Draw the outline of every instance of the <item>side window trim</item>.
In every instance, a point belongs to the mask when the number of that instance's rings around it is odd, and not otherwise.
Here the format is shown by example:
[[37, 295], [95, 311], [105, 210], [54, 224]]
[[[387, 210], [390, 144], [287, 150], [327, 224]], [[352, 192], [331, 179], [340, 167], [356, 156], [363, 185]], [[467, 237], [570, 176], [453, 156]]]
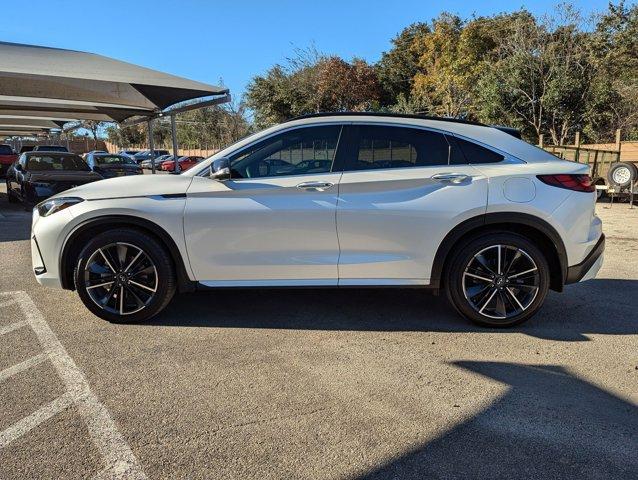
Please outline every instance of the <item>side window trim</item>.
[[[260, 138], [236, 151], [232, 152], [229, 157], [235, 157], [239, 156], [263, 142], [265, 142], [277, 136], [302, 129], [317, 127], [336, 126], [340, 127], [330, 171], [321, 173], [321, 174], [330, 173], [339, 173], [343, 171], [343, 164], [344, 160], [340, 153], [344, 129], [350, 122], [327, 122], [325, 123], [316, 123], [304, 125], [297, 125], [271, 133], [267, 136]], [[284, 175], [273, 175], [257, 178], [281, 178], [299, 176], [310, 175], [305, 173], [304, 174]], [[233, 181], [239, 182], [253, 180], [250, 178], [232, 178]], [[235, 161], [231, 159], [231, 173], [232, 171], [232, 162]]]

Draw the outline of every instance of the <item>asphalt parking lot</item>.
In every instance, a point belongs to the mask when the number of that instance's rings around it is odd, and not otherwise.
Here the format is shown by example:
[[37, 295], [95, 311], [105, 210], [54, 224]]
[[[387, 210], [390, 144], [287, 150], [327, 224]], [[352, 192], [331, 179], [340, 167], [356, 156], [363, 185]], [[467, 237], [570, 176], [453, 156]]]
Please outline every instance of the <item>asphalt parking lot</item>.
[[638, 208], [630, 210], [627, 204], [597, 206], [608, 239], [604, 266], [596, 280], [568, 287], [563, 294], [551, 293], [541, 313], [520, 328], [498, 331], [475, 327], [455, 315], [443, 299], [415, 290], [244, 290], [182, 295], [149, 324], [111, 325], [88, 313], [74, 293], [40, 288], [32, 276], [29, 245], [30, 213], [8, 203], [2, 186], [0, 206], [0, 478], [301, 478], [314, 479], [505, 478], [638, 479]]

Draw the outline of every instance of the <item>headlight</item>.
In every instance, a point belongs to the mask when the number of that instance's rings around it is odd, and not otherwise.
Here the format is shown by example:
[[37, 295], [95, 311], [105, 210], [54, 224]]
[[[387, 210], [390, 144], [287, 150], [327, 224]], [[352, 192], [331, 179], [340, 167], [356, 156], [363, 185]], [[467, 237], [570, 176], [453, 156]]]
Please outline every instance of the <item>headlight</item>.
[[62, 198], [57, 198], [46, 200], [40, 203], [36, 207], [40, 216], [44, 217], [52, 214], [62, 210], [78, 203], [85, 201], [81, 198], [73, 197], [60, 197]]

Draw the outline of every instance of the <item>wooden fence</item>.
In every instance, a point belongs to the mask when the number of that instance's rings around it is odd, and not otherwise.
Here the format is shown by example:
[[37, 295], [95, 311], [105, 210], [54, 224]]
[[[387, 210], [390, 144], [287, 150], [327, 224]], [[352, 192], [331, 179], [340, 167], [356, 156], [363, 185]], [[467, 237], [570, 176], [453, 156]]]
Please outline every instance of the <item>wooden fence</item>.
[[638, 162], [638, 142], [621, 142], [621, 130], [616, 130], [616, 141], [613, 143], [589, 144], [582, 144], [580, 140], [580, 132], [576, 132], [574, 144], [570, 145], [545, 145], [542, 134], [539, 140], [539, 147], [548, 151], [561, 158], [586, 164], [590, 166], [591, 174], [595, 181], [598, 179], [606, 178], [610, 165], [618, 161], [633, 162]]

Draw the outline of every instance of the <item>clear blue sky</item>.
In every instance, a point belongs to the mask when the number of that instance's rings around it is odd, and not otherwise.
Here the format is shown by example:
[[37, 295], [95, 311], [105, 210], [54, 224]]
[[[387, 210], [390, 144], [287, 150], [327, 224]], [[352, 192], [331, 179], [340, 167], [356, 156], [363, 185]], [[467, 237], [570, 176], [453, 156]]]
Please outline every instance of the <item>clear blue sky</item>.
[[[419, 21], [429, 21], [445, 9], [466, 18], [473, 14], [487, 15], [526, 7], [536, 14], [551, 12], [557, 1], [541, 0], [463, 1], [451, 0], [436, 2], [421, 0], [390, 1], [372, 0], [282, 0], [278, 1], [130, 0], [75, 1], [45, 0], [3, 1], [0, 39], [9, 42], [34, 44], [92, 52], [216, 85], [221, 77], [235, 96], [240, 96], [251, 78], [293, 54], [295, 48], [304, 48], [314, 44], [322, 53], [337, 54], [347, 59], [356, 56], [375, 62], [383, 51], [390, 49], [390, 40], [407, 25]], [[606, 9], [607, 0], [585, 0], [574, 3], [586, 15]]]

